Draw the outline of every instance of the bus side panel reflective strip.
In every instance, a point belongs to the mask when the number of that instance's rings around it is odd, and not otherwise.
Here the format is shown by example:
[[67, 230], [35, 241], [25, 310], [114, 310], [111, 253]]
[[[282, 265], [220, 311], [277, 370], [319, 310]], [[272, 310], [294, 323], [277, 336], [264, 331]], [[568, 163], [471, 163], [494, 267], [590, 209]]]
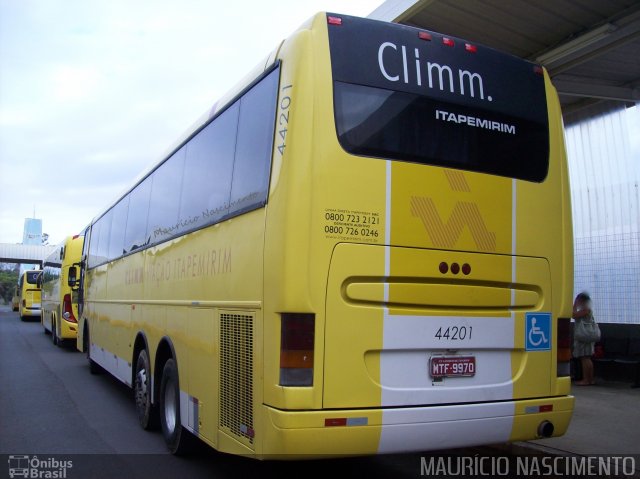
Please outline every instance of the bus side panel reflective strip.
[[132, 366], [128, 362], [94, 343], [91, 343], [90, 352], [90, 358], [117, 379], [131, 388], [131, 382]]
[[[511, 248], [511, 280], [512, 284], [516, 284], [516, 253], [517, 249], [516, 236], [516, 228], [517, 204], [516, 188], [517, 184], [515, 179], [512, 179], [512, 218], [511, 225], [512, 229]], [[516, 292], [513, 287], [511, 290], [511, 307], [515, 306], [516, 297]], [[516, 315], [513, 310], [511, 313], [511, 321], [514, 329], [513, 334], [515, 334], [515, 327]], [[511, 361], [513, 362], [513, 357], [511, 357]], [[512, 396], [513, 398], [513, 391]]]
[[[517, 206], [517, 190], [516, 192], [517, 183], [515, 179], [512, 179], [512, 226], [511, 250], [512, 260], [512, 271], [511, 280], [513, 284], [516, 284], [516, 261], [517, 247], [516, 228]], [[515, 304], [515, 291], [513, 288], [511, 291], [511, 305], [514, 306]], [[512, 319], [515, 319], [515, 315], [516, 314], [512, 313]]]
[[192, 431], [192, 423], [190, 420], [189, 406], [190, 402], [189, 400], [189, 396], [185, 391], [180, 390], [180, 419], [182, 426], [188, 430]]
[[[512, 284], [516, 284], [517, 274], [516, 270], [517, 258], [517, 180], [512, 178], [511, 182], [512, 188], [511, 203], [512, 207], [511, 222], [512, 233], [511, 236], [511, 280]], [[514, 352], [510, 356], [510, 362], [512, 377], [515, 380], [518, 373], [518, 364], [514, 357]], [[515, 341], [515, 336], [519, 330], [516, 326], [516, 320], [517, 320], [515, 311], [512, 311], [510, 316], [513, 330], [512, 335]], [[516, 293], [515, 288], [511, 288], [511, 304], [513, 308], [516, 303]], [[511, 383], [511, 397], [513, 398], [515, 394], [513, 380]]]
[[[516, 178], [511, 180], [512, 188], [512, 195], [511, 200], [512, 208], [511, 229], [511, 280], [512, 284], [516, 284], [516, 258], [517, 246], [516, 229], [517, 203], [516, 190], [517, 182]], [[509, 397], [514, 398], [514, 388], [513, 384], [517, 374], [517, 363], [514, 359], [514, 355], [513, 353], [509, 355], [509, 360], [508, 365], [511, 370], [511, 380], [509, 384], [510, 389]], [[515, 342], [516, 328], [515, 324], [516, 320], [516, 314], [513, 310], [510, 315], [510, 324], [511, 328], [510, 335], [514, 342], [512, 349], [515, 348]], [[514, 307], [516, 303], [516, 293], [515, 288], [511, 287], [511, 306]]]
[[[385, 255], [384, 274], [385, 278], [390, 278], [391, 234], [391, 199], [392, 190], [391, 186], [392, 164], [392, 160], [386, 160], [385, 183]], [[384, 384], [384, 378], [394, 374], [395, 370], [395, 366], [383, 360], [382, 355], [380, 358], [380, 384]], [[385, 331], [389, 322], [389, 308], [385, 306], [383, 309], [383, 336], [382, 341], [383, 349], [387, 348]], [[380, 405], [383, 406], [391, 401], [385, 388], [381, 388], [381, 394]], [[384, 303], [388, 305], [389, 299], [389, 282], [385, 280], [383, 295]], [[383, 414], [383, 422], [384, 420], [384, 412]]]
[[192, 430], [194, 434], [199, 435], [199, 402], [197, 398], [191, 397], [190, 405], [192, 406], [191, 416], [193, 420], [193, 426]]
[[[392, 163], [390, 160], [386, 160], [385, 198], [385, 246], [386, 244], [385, 253], [385, 277], [390, 277], [390, 256], [391, 236], [391, 169]], [[388, 284], [385, 284], [385, 294], [384, 299], [385, 303], [388, 302]]]
[[180, 418], [182, 426], [189, 431], [196, 435], [199, 434], [199, 400], [180, 389]]

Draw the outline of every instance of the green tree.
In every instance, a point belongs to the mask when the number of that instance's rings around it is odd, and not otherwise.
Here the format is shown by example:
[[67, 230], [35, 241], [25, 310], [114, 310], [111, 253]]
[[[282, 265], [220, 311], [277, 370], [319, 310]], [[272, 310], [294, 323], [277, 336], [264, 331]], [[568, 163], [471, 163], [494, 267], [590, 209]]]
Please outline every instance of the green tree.
[[4, 270], [0, 272], [0, 297], [5, 304], [11, 301], [12, 296], [13, 297], [18, 280], [18, 272], [14, 270]]

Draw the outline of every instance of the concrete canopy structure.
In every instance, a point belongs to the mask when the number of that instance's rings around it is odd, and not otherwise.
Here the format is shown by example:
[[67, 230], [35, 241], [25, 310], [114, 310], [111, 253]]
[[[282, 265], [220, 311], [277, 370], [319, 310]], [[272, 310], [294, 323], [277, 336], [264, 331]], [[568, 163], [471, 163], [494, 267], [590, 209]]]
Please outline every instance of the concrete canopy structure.
[[55, 250], [56, 246], [44, 245], [35, 245], [13, 244], [0, 243], [0, 262], [27, 264], [33, 264], [41, 266], [45, 258]]
[[461, 1], [457, 0], [388, 0], [370, 14], [370, 18], [396, 22], [452, 35], [489, 46], [541, 64], [547, 68], [558, 91], [565, 117], [597, 102], [612, 101], [632, 104], [640, 100], [640, 0], [508, 0]]

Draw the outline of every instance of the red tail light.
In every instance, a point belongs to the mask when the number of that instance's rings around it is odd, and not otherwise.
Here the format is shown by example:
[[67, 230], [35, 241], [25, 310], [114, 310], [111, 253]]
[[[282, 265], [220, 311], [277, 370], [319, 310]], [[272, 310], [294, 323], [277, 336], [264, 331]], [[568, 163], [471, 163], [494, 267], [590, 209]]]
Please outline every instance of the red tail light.
[[328, 23], [332, 25], [341, 25], [342, 23], [342, 19], [339, 17], [332, 16], [328, 16], [327, 19]]
[[313, 386], [314, 345], [315, 314], [281, 313], [281, 339], [280, 362], [280, 386]]
[[453, 47], [455, 44], [454, 40], [448, 37], [444, 37], [443, 36], [442, 41], [445, 46]]
[[571, 337], [571, 329], [570, 318], [558, 318], [557, 323], [557, 377], [570, 376], [570, 366], [572, 342]]
[[77, 321], [73, 313], [71, 298], [71, 294], [65, 294], [63, 301], [63, 318], [67, 321], [77, 323]]

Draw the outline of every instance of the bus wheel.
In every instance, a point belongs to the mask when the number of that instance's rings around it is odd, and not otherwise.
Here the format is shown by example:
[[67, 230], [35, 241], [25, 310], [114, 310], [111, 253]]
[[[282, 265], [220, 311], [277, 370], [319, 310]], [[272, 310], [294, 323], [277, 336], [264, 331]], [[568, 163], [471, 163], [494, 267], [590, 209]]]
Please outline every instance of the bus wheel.
[[101, 373], [101, 368], [96, 362], [91, 359], [90, 354], [90, 340], [89, 331], [88, 327], [85, 327], [83, 338], [83, 348], [85, 352], [89, 367], [90, 373], [95, 375]]
[[151, 400], [151, 375], [147, 350], [143, 349], [138, 354], [136, 365], [136, 369], [134, 383], [134, 392], [138, 417], [141, 427], [146, 430], [154, 429], [157, 424], [157, 412]]
[[168, 359], [164, 366], [160, 389], [160, 415], [162, 431], [165, 441], [171, 453], [175, 455], [182, 455], [188, 452], [191, 438], [191, 434], [182, 427], [180, 416], [180, 394], [177, 368], [174, 359]]

